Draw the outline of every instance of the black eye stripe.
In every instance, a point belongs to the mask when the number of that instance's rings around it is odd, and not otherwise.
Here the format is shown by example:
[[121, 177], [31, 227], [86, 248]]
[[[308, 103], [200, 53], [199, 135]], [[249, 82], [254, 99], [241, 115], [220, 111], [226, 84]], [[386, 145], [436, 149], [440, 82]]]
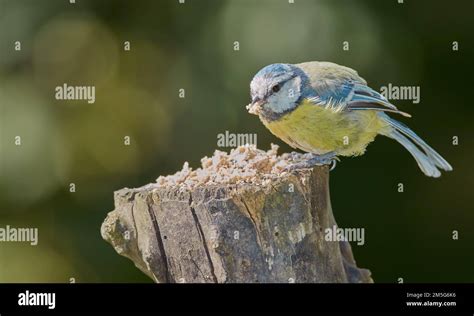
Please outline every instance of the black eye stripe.
[[[283, 86], [284, 85], [289, 81], [293, 79], [299, 75], [295, 74], [289, 78], [273, 86], [272, 87], [270, 93], [270, 94], [273, 93], [279, 92]], [[276, 92], [274, 89], [276, 87], [278, 87]]]

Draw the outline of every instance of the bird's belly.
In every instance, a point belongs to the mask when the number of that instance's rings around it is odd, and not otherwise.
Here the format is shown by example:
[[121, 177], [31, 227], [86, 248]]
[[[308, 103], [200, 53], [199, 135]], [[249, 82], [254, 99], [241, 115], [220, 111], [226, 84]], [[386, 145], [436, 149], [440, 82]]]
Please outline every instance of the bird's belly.
[[317, 154], [323, 154], [334, 150], [338, 155], [349, 156], [363, 154], [367, 145], [372, 142], [380, 130], [385, 126], [383, 122], [379, 117], [377, 112], [368, 110], [348, 112], [337, 112], [309, 102], [304, 102], [293, 111], [287, 114], [278, 120], [271, 122], [263, 122], [268, 129], [275, 135], [294, 148]]

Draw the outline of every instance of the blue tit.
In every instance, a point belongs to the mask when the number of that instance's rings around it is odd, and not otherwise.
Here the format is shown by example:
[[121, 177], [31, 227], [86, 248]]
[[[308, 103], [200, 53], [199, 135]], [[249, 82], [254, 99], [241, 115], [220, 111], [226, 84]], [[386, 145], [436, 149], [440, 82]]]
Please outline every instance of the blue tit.
[[415, 159], [423, 173], [431, 177], [440, 177], [440, 170], [452, 171], [451, 165], [408, 127], [387, 115], [387, 112], [409, 117], [410, 115], [399, 110], [382, 95], [369, 87], [364, 79], [353, 69], [328, 62], [315, 62], [296, 64], [272, 64], [265, 67], [256, 74], [250, 84], [252, 101], [247, 107], [250, 113], [258, 115], [263, 124], [276, 136], [294, 148], [310, 153], [312, 157], [300, 167], [309, 167], [323, 163], [327, 163], [340, 156], [358, 156], [364, 153], [368, 144], [379, 134], [392, 138], [405, 147]]

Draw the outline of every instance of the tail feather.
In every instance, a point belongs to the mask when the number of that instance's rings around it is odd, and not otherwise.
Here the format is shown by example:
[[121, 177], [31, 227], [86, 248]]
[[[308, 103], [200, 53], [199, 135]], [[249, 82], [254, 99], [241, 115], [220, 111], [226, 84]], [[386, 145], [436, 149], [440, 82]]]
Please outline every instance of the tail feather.
[[395, 120], [390, 118], [389, 120], [389, 124], [396, 129], [407, 136], [418, 145], [421, 147], [426, 154], [428, 156], [434, 160], [436, 165], [442, 169], [448, 171], [452, 171], [452, 166], [439, 154], [410, 129], [404, 124]]
[[[410, 129], [405, 125], [389, 117], [388, 115], [382, 114], [382, 118], [393, 128], [385, 135], [396, 140], [406, 148], [410, 152], [417, 162], [421, 170], [428, 176], [435, 177], [439, 177], [441, 174], [438, 168], [447, 171], [453, 170], [452, 166], [439, 154]], [[414, 145], [420, 146], [420, 149]]]
[[431, 177], [439, 177], [441, 174], [434, 163], [434, 162], [430, 157], [426, 155], [422, 152], [406, 137], [402, 134], [395, 130], [386, 135], [396, 140], [406, 148], [411, 154], [415, 159], [417, 161], [418, 165], [424, 174]]

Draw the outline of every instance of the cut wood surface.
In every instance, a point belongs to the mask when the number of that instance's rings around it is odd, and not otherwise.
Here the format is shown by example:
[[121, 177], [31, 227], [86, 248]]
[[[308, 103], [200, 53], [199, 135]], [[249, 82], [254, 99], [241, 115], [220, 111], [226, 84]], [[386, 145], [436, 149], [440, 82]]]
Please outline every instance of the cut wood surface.
[[247, 183], [198, 185], [189, 190], [178, 186], [163, 186], [156, 183], [133, 189], [126, 188], [115, 192], [115, 210], [109, 213], [102, 226], [102, 235], [115, 249], [119, 254], [131, 259], [139, 269], [159, 283], [173, 282], [182, 283], [224, 283], [245, 282], [254, 283], [277, 282], [313, 283], [317, 282], [342, 283], [372, 282], [369, 271], [356, 266], [350, 244], [346, 241], [325, 241], [325, 228], [333, 228], [336, 224], [331, 207], [329, 191], [329, 173], [327, 165], [310, 169], [304, 169], [283, 173], [269, 182], [257, 184]]

